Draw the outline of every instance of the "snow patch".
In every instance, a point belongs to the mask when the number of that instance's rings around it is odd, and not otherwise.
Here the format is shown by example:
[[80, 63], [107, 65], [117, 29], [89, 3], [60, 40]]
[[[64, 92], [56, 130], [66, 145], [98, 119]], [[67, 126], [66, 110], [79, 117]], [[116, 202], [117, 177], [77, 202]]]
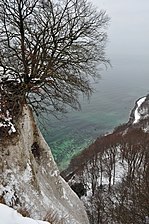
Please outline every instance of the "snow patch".
[[[30, 181], [32, 177], [32, 172], [31, 167], [28, 162], [27, 165], [27, 166], [24, 172], [19, 174], [19, 171], [15, 169], [13, 171], [9, 169], [7, 170], [6, 171], [4, 175], [4, 179], [9, 179], [8, 184], [5, 186], [0, 185], [0, 195], [4, 195], [4, 197], [6, 204], [11, 205], [11, 206], [16, 203], [15, 202], [17, 199], [16, 190], [18, 190], [19, 182], [24, 182], [26, 183]], [[30, 206], [32, 204], [29, 198], [26, 198], [29, 196], [24, 192], [23, 191], [22, 195], [24, 198], [30, 202]], [[17, 175], [17, 179], [16, 177]]]
[[[8, 126], [8, 132], [10, 136], [11, 134], [16, 132], [16, 130], [14, 124], [12, 122], [12, 117], [11, 117], [9, 112], [7, 109], [6, 114], [7, 115], [1, 114], [0, 115], [0, 129], [2, 127], [7, 128]], [[1, 108], [0, 111], [1, 113]]]
[[28, 162], [27, 165], [27, 166], [25, 170], [23, 178], [25, 182], [27, 182], [31, 180], [32, 176], [32, 170], [30, 165], [29, 164]]
[[[7, 179], [10, 178], [10, 181], [9, 185], [6, 186], [0, 185], [0, 195], [4, 195], [4, 197], [6, 204], [13, 205], [14, 201], [16, 200], [16, 196], [14, 186], [17, 186], [18, 181], [17, 183], [15, 176], [12, 173], [12, 171], [8, 169], [5, 174], [5, 178], [3, 179]], [[15, 169], [14, 172], [15, 174]]]
[[36, 220], [26, 217], [24, 217], [15, 210], [3, 204], [0, 204], [0, 216], [1, 224], [51, 224], [48, 222], [44, 221]]
[[52, 170], [50, 176], [54, 177], [58, 177], [59, 173], [59, 171], [57, 170]]

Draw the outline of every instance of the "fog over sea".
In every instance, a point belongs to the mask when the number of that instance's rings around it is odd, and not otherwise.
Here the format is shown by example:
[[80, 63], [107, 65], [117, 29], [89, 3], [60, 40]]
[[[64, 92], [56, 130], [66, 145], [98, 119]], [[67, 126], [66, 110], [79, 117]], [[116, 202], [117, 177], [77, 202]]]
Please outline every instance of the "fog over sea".
[[92, 95], [89, 102], [81, 97], [80, 101], [82, 106], [82, 111], [70, 111], [64, 119], [60, 120], [55, 119], [53, 116], [49, 115], [49, 120], [46, 125], [47, 131], [43, 130], [44, 135], [53, 152], [54, 156], [60, 167], [62, 169], [66, 167], [72, 157], [81, 150], [88, 146], [96, 137], [111, 131], [114, 127], [127, 121], [129, 117], [130, 111], [133, 107], [136, 100], [141, 97], [149, 93], [149, 0], [92, 0], [92, 3], [102, 9], [106, 10], [111, 19], [107, 30], [108, 36], [108, 41], [106, 50], [106, 56], [111, 60], [112, 67], [102, 71], [98, 70], [101, 75], [101, 79], [97, 82], [93, 84], [95, 91]]

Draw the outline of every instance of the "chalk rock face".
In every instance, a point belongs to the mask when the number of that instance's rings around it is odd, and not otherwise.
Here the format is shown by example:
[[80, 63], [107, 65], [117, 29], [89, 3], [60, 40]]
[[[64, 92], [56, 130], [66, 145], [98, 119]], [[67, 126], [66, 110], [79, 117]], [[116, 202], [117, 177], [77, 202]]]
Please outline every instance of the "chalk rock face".
[[42, 135], [36, 125], [33, 116], [31, 109], [25, 106], [21, 118], [18, 122], [17, 132], [12, 134], [11, 138], [1, 138], [0, 141], [0, 201], [18, 210], [25, 210], [29, 215], [35, 219], [47, 220], [48, 215], [54, 217], [54, 223], [89, 224], [85, 210], [81, 201], [59, 174], [59, 171], [55, 163], [50, 150]]

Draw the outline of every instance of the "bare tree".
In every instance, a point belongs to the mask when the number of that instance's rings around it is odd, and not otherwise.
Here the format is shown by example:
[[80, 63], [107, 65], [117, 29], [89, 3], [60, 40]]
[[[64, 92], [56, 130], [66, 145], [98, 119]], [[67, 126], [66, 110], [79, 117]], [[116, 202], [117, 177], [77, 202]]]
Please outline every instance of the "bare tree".
[[25, 103], [30, 104], [36, 113], [48, 109], [52, 111], [56, 111], [65, 112], [67, 104], [77, 110], [80, 106], [78, 100], [78, 95], [80, 92], [88, 96], [92, 93], [92, 88], [90, 84], [90, 77], [97, 77], [96, 66], [102, 64], [107, 64], [108, 60], [106, 59], [104, 49], [105, 49], [106, 37], [105, 27], [109, 19], [104, 11], [97, 12], [93, 6], [85, 0], [61, 0], [57, 1], [49, 0], [6, 0], [0, 2], [0, 86], [1, 108], [5, 112], [7, 108], [11, 106], [11, 112], [15, 111], [16, 107], [18, 112]]

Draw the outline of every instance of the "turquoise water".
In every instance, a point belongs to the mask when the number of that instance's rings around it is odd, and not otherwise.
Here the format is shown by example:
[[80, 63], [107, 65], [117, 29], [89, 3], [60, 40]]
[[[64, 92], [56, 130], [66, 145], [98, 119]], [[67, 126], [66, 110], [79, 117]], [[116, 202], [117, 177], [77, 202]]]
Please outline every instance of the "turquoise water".
[[78, 153], [90, 144], [98, 136], [106, 133], [110, 131], [116, 126], [125, 122], [128, 120], [130, 111], [133, 107], [136, 99], [149, 93], [149, 23], [149, 2], [146, 0], [138, 1], [140, 0], [103, 0], [99, 3], [97, 0], [93, 2], [108, 11], [107, 12], [111, 18], [111, 22], [107, 31], [109, 36], [106, 52], [111, 61], [112, 67], [101, 72], [99, 68], [101, 79], [97, 82], [93, 84], [95, 91], [92, 95], [89, 102], [86, 100], [80, 97], [80, 101], [82, 106], [82, 111], [71, 111], [62, 120], [58, 120], [49, 114], [46, 124], [46, 130], [42, 131], [61, 170], [66, 167], [73, 156]]

